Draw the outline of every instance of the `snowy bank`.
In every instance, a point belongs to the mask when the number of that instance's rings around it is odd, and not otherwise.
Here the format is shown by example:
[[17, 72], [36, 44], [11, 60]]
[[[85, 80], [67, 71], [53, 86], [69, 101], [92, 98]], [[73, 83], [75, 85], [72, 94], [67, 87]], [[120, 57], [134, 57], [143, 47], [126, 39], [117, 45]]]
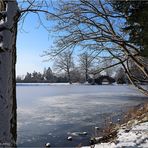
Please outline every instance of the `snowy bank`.
[[125, 122], [120, 124], [120, 125], [118, 124], [109, 132], [105, 135], [107, 136], [91, 138], [94, 141], [92, 141], [94, 145], [83, 147], [84, 148], [114, 148], [129, 147], [138, 148], [136, 147], [148, 148], [148, 103], [146, 102], [143, 104], [141, 104], [136, 107], [130, 109], [125, 115], [126, 118], [124, 118]]
[[[136, 124], [129, 128], [125, 125], [120, 128], [117, 133], [117, 137], [115, 141], [114, 142], [102, 143], [94, 145], [94, 148], [112, 148], [129, 147], [137, 147], [148, 148], [148, 121], [146, 122], [140, 123], [136, 123]], [[92, 146], [85, 146], [87, 147], [83, 147], [86, 148], [92, 148]]]

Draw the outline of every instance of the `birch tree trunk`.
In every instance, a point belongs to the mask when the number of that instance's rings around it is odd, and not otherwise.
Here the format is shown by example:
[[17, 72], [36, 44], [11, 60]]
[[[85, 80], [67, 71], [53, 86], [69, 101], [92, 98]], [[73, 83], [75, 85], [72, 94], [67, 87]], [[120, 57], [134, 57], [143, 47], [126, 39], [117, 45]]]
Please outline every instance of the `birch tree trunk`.
[[1, 13], [0, 11], [1, 16], [0, 21], [0, 146], [15, 146], [17, 136], [16, 131], [16, 89], [15, 74], [16, 54], [16, 43], [17, 27], [17, 23], [19, 16], [19, 11], [18, 6], [16, 0], [0, 0]]

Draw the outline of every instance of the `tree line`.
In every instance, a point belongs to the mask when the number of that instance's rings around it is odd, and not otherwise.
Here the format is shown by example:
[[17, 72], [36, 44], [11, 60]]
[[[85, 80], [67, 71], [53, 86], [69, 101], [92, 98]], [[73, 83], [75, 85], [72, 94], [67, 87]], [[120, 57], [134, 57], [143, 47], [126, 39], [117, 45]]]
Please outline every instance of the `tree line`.
[[108, 59], [114, 61], [101, 68], [97, 69], [94, 73], [98, 73], [106, 69], [119, 65], [121, 65], [126, 75], [132, 84], [145, 95], [148, 95], [148, 90], [140, 84], [143, 83], [148, 83], [148, 54], [147, 50], [148, 44], [148, 14], [148, 5], [147, 1], [134, 1], [128, 0], [124, 1], [116, 0], [64, 0], [57, 0], [53, 1], [45, 0], [5, 0], [0, 0], [0, 100], [1, 98], [0, 106], [1, 110], [0, 119], [0, 145], [7, 147], [5, 144], [9, 143], [11, 147], [15, 146], [17, 137], [16, 132], [16, 74], [15, 70], [16, 58], [16, 49], [17, 31], [18, 22], [23, 24], [27, 16], [31, 17], [27, 14], [31, 13], [35, 14], [39, 19], [40, 24], [49, 32], [49, 26], [42, 20], [53, 21], [54, 26], [52, 34], [57, 35], [54, 47], [47, 51], [47, 55], [56, 55], [68, 49], [72, 49], [77, 48], [81, 50], [83, 49], [95, 53], [105, 59]]
[[64, 83], [68, 82], [68, 80], [67, 76], [62, 74], [58, 76], [52, 72], [51, 68], [50, 67], [47, 69], [45, 69], [43, 73], [34, 71], [35, 72], [31, 73], [27, 72], [27, 73], [24, 77], [20, 76], [17, 76], [16, 78], [16, 82], [19, 83]]
[[[79, 56], [74, 55], [72, 51], [68, 50], [59, 54], [54, 60], [55, 62], [54, 61], [53, 71], [49, 66], [46, 70], [46, 67], [43, 72], [38, 72], [34, 71], [33, 73], [26, 72], [28, 73], [24, 76], [17, 76], [16, 78], [16, 82], [19, 83], [71, 83], [69, 84], [76, 83], [81, 83], [90, 82], [91, 79], [96, 79], [102, 75], [106, 75], [107, 76], [112, 77], [118, 82], [116, 83], [123, 84], [129, 82], [123, 69], [119, 66], [113, 68], [103, 69], [103, 67], [109, 66], [112, 61], [107, 59], [106, 60], [102, 60], [97, 56], [86, 52], [79, 54]], [[101, 72], [96, 74], [96, 69], [100, 69], [99, 68], [104, 70]], [[74, 62], [74, 58], [75, 60], [77, 56], [78, 60]]]
[[[121, 68], [120, 67], [114, 76], [109, 75], [111, 74], [110, 73], [102, 74], [98, 74], [98, 75], [94, 77], [90, 77], [88, 73], [88, 75], [83, 74], [81, 70], [77, 68], [70, 71], [70, 80], [71, 80], [70, 82], [68, 76], [65, 72], [63, 73], [58, 73], [60, 74], [54, 73], [53, 73], [50, 67], [49, 68], [45, 69], [47, 68], [44, 69], [43, 73], [34, 71], [33, 73], [26, 72], [28, 73], [24, 76], [17, 76], [16, 78], [16, 82], [19, 83], [71, 83], [69, 84], [76, 83], [83, 83], [87, 82], [91, 84], [91, 83], [93, 80], [105, 75], [106, 76], [112, 77], [117, 83], [118, 84], [125, 84], [130, 83], [130, 82], [126, 76], [123, 69]], [[87, 76], [87, 80], [86, 82], [86, 78]]]

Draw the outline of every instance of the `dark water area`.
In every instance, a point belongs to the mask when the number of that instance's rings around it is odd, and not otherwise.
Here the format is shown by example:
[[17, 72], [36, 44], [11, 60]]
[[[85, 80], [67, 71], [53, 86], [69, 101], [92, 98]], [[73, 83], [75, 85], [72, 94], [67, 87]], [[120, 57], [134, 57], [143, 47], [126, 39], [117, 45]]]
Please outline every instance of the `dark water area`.
[[[148, 100], [148, 98], [144, 96], [138, 92], [133, 88], [128, 86], [106, 85], [99, 86], [93, 85], [66, 85], [62, 84], [58, 85], [54, 84], [37, 84], [39, 85], [34, 84], [28, 85], [30, 84], [18, 84], [17, 87], [17, 93], [18, 107], [17, 111], [18, 115], [18, 136], [17, 145], [23, 147], [44, 147], [47, 142], [51, 143], [51, 147], [75, 147], [81, 144], [82, 146], [89, 145], [90, 136], [91, 137], [101, 133], [95, 131], [95, 127], [99, 127], [101, 130], [105, 125], [107, 119], [111, 119], [113, 122], [117, 122], [127, 110], [131, 107], [135, 106], [144, 102]], [[87, 135], [79, 135], [78, 132], [87, 132]], [[67, 138], [68, 136], [72, 136], [72, 141], [68, 141]]]

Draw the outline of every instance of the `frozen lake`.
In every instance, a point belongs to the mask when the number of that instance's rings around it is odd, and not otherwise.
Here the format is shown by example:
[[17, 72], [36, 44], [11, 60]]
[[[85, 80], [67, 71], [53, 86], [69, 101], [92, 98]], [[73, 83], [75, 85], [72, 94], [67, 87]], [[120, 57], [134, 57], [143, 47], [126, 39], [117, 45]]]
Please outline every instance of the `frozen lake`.
[[[121, 117], [122, 113], [131, 106], [135, 106], [145, 101], [147, 98], [140, 94], [133, 88], [128, 86], [106, 85], [66, 85], [62, 84], [58, 85], [42, 84], [35, 85], [35, 84], [30, 85], [24, 84], [17, 84], [17, 96], [18, 110], [17, 108], [18, 116], [18, 146], [25, 146], [44, 147], [47, 142], [50, 142], [52, 147], [73, 147], [77, 146], [81, 143], [83, 145], [89, 145], [89, 138], [94, 135], [94, 127], [96, 126], [102, 128], [104, 125], [106, 118], [112, 116], [113, 121], [117, 121], [117, 119]], [[71, 132], [85, 132], [89, 133], [85, 136], [74, 136], [72, 141], [68, 141], [67, 138]]]

